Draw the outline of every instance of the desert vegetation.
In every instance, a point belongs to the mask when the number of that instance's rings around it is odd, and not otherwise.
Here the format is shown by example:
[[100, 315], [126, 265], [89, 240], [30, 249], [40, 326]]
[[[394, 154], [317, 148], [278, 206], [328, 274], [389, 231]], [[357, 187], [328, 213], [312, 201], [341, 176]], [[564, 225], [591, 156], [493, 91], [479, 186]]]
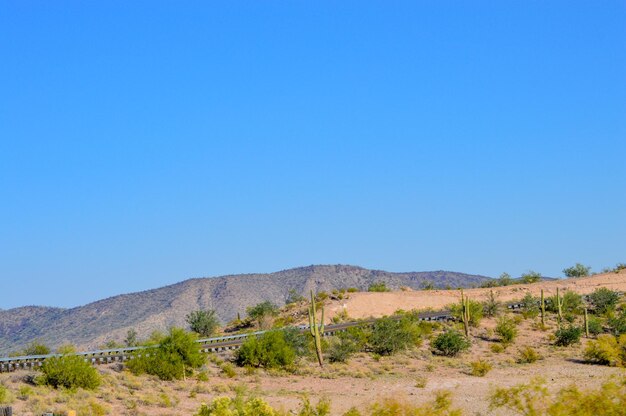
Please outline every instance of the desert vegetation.
[[[273, 415], [292, 414], [391, 415], [418, 414], [453, 415], [496, 412], [545, 415], [565, 414], [576, 406], [589, 406], [597, 395], [612, 394], [616, 403], [623, 399], [622, 380], [609, 378], [626, 365], [626, 308], [621, 294], [606, 288], [598, 288], [586, 297], [565, 289], [543, 299], [520, 289], [518, 301], [521, 309], [509, 310], [499, 298], [497, 289], [488, 291], [483, 298], [458, 293], [458, 301], [448, 307], [457, 319], [447, 322], [421, 322], [417, 311], [404, 311], [324, 337], [322, 312], [327, 302], [337, 298], [341, 291], [324, 296], [311, 296], [308, 301], [299, 298], [281, 310], [266, 302], [250, 309], [246, 319], [255, 329], [270, 324], [270, 330], [257, 337], [251, 337], [231, 356], [201, 355], [195, 342], [201, 331], [173, 328], [164, 334], [155, 333], [146, 340], [134, 339], [132, 343], [155, 346], [125, 363], [94, 367], [73, 355], [71, 345], [58, 350], [62, 355], [46, 361], [40, 371], [2, 374], [0, 378], [0, 403], [10, 404], [24, 414], [38, 414], [47, 411], [63, 412], [74, 408], [80, 415], [131, 414], [162, 414], [164, 409], [173, 409], [168, 413], [195, 415]], [[463, 401], [464, 391], [478, 388], [488, 407], [476, 407]], [[318, 333], [285, 326], [286, 315], [303, 317]], [[557, 381], [558, 388], [548, 388], [543, 380], [531, 376], [550, 376], [552, 370], [565, 368], [567, 373]], [[373, 386], [382, 392], [392, 385], [404, 386], [397, 394], [369, 396], [366, 392]], [[49, 351], [45, 345], [36, 343], [29, 346], [29, 351]], [[570, 384], [576, 380], [585, 380], [585, 389]], [[301, 396], [301, 390], [309, 391], [311, 396]], [[506, 380], [505, 387], [493, 381]], [[595, 375], [592, 384], [587, 379], [590, 374]], [[460, 380], [456, 385], [445, 380]]]

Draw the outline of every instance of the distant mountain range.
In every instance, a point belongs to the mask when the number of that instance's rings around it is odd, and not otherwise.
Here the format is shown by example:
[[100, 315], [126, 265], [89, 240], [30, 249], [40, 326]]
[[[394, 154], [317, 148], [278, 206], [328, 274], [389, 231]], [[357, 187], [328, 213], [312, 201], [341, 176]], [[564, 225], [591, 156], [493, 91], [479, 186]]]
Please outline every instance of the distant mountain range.
[[0, 356], [19, 350], [35, 339], [53, 348], [66, 343], [71, 343], [83, 348], [95, 348], [111, 340], [121, 342], [129, 329], [134, 328], [141, 339], [155, 330], [164, 330], [171, 326], [185, 326], [185, 315], [191, 311], [199, 309], [215, 309], [222, 322], [230, 321], [240, 313], [244, 317], [246, 308], [267, 300], [283, 306], [291, 288], [304, 295], [311, 290], [318, 292], [354, 287], [365, 291], [372, 282], [385, 282], [392, 290], [404, 286], [419, 290], [431, 283], [435, 288], [476, 286], [490, 277], [443, 271], [396, 273], [344, 265], [315, 265], [266, 274], [249, 274], [191, 279], [172, 285], [150, 290], [116, 296], [71, 309], [65, 309], [52, 307], [26, 306], [0, 311]]

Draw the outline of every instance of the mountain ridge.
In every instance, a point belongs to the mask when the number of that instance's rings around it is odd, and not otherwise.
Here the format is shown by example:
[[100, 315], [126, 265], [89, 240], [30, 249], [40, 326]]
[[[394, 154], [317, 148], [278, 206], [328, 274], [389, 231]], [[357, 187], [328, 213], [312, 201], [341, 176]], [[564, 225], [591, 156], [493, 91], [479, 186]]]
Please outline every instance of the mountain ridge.
[[129, 329], [134, 328], [142, 338], [155, 330], [164, 330], [170, 326], [184, 326], [185, 315], [195, 309], [215, 309], [222, 323], [231, 320], [239, 313], [243, 316], [247, 307], [266, 300], [283, 305], [291, 288], [304, 295], [310, 290], [323, 291], [353, 287], [364, 290], [372, 283], [383, 280], [391, 289], [399, 289], [402, 285], [419, 290], [430, 282], [436, 287], [467, 287], [478, 284], [491, 278], [484, 276], [439, 270], [424, 272], [389, 272], [382, 270], [372, 270], [357, 266], [343, 265], [312, 265], [266, 273], [252, 273], [211, 277], [196, 277], [162, 287], [113, 296], [73, 308], [61, 308], [42, 306], [24, 306], [0, 311], [0, 353], [4, 354], [21, 349], [30, 342], [36, 340], [53, 347], [66, 343], [76, 344], [82, 348], [95, 348], [110, 340], [121, 341]]

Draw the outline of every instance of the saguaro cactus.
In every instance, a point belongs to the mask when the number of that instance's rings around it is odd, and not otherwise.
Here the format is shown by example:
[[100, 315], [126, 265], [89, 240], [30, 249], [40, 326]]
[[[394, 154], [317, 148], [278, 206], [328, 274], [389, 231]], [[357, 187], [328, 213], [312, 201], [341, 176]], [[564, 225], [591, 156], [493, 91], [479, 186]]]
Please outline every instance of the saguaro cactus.
[[544, 327], [546, 326], [546, 302], [544, 297], [543, 296], [543, 289], [541, 289], [541, 326]]
[[321, 342], [321, 338], [323, 334], [324, 330], [324, 309], [322, 305], [321, 314], [321, 320], [319, 324], [317, 323], [316, 318], [316, 307], [315, 298], [312, 290], [310, 293], [311, 301], [311, 305], [308, 312], [309, 316], [310, 332], [312, 337], [314, 338], [315, 344], [316, 353], [320, 367], [323, 367], [323, 360]]
[[464, 327], [465, 336], [468, 337], [470, 332], [469, 326], [471, 317], [470, 312], [469, 298], [464, 295], [463, 290], [461, 290], [461, 304], [462, 320]]
[[586, 338], [589, 338], [589, 332], [588, 315], [588, 311], [586, 307], [584, 309], [584, 320], [585, 334]]
[[557, 286], [556, 293], [556, 299], [558, 311], [558, 316], [559, 324], [561, 323], [563, 316], [562, 317], [563, 298], [560, 297], [559, 289]]

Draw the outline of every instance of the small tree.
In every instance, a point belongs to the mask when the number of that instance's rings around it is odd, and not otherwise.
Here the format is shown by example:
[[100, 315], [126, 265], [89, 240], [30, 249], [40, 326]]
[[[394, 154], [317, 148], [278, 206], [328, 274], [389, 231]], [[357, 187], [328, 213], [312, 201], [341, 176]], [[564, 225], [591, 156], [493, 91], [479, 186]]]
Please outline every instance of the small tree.
[[499, 318], [495, 330], [496, 334], [499, 335], [501, 343], [505, 346], [507, 346], [511, 344], [517, 336], [518, 332], [515, 322], [513, 319], [505, 315]]
[[521, 282], [525, 284], [529, 284], [537, 282], [541, 280], [542, 276], [541, 274], [531, 270], [529, 272], [522, 274], [520, 278]]
[[582, 328], [571, 325], [567, 327], [562, 327], [557, 330], [555, 334], [556, 340], [554, 345], [561, 346], [568, 346], [579, 342], [580, 338], [582, 334]]
[[568, 268], [563, 269], [563, 272], [566, 277], [584, 277], [589, 275], [591, 268], [582, 264], [578, 263], [575, 263], [577, 264], [573, 266]]
[[538, 300], [528, 291], [525, 296], [522, 300], [522, 315], [526, 318], [533, 318], [537, 317], [539, 313], [539, 309]]
[[127, 347], [133, 347], [138, 345], [137, 336], [138, 335], [135, 329], [131, 327], [127, 332], [124, 342]]
[[305, 300], [304, 296], [300, 295], [295, 289], [289, 289], [285, 304], [290, 304], [302, 302]]
[[405, 349], [411, 346], [415, 346], [420, 340], [420, 328], [408, 318], [404, 318], [400, 320], [396, 320], [389, 318], [381, 318], [375, 322], [372, 328], [372, 332], [370, 338], [370, 346], [373, 352], [382, 355], [391, 355], [397, 352]]
[[483, 303], [483, 311], [485, 315], [489, 317], [493, 317], [497, 315], [501, 306], [499, 300], [498, 302], [497, 297], [493, 290], [490, 290], [489, 294], [488, 294], [486, 299]]
[[498, 279], [498, 282], [499, 286], [507, 286], [512, 284], [513, 283], [513, 279], [512, 278], [508, 273], [504, 272], [503, 272]]
[[448, 329], [437, 336], [431, 343], [435, 353], [446, 356], [455, 356], [470, 347], [470, 342], [458, 331], [454, 329]]
[[50, 349], [45, 345], [39, 342], [35, 341], [33, 341], [24, 349], [23, 354], [24, 355], [28, 356], [33, 355], [46, 355], [51, 353]]
[[595, 308], [595, 312], [599, 314], [605, 313], [609, 310], [613, 310], [619, 300], [619, 294], [614, 291], [604, 287], [597, 289], [589, 295], [589, 299]]
[[246, 308], [246, 311], [249, 318], [257, 322], [258, 326], [262, 328], [269, 327], [266, 321], [274, 317], [278, 314], [278, 308], [275, 304], [270, 301], [264, 301], [254, 306]]
[[83, 358], [75, 355], [64, 355], [46, 359], [40, 368], [42, 375], [36, 379], [38, 384], [48, 385], [57, 388], [61, 387], [69, 389], [81, 388], [91, 390], [95, 389], [101, 384], [101, 379], [99, 374], [96, 369]]
[[294, 349], [290, 346], [285, 338], [283, 331], [279, 330], [274, 330], [265, 333], [258, 337], [249, 337], [235, 354], [235, 361], [240, 366], [246, 366], [272, 368], [287, 367], [293, 366], [296, 356]]
[[387, 287], [386, 283], [381, 281], [382, 282], [375, 282], [369, 285], [368, 290], [370, 292], [388, 292], [391, 290]]
[[158, 347], [140, 356], [133, 357], [128, 363], [128, 367], [133, 373], [138, 374], [146, 373], [158, 376], [162, 380], [169, 380], [185, 378], [188, 371], [202, 366], [206, 360], [206, 356], [200, 352], [199, 346], [196, 342], [197, 336], [180, 328], [171, 328], [168, 336], [162, 339]]
[[190, 313], [186, 316], [186, 321], [189, 325], [191, 330], [203, 337], [208, 337], [214, 334], [219, 326], [219, 322], [215, 310], [197, 310]]

